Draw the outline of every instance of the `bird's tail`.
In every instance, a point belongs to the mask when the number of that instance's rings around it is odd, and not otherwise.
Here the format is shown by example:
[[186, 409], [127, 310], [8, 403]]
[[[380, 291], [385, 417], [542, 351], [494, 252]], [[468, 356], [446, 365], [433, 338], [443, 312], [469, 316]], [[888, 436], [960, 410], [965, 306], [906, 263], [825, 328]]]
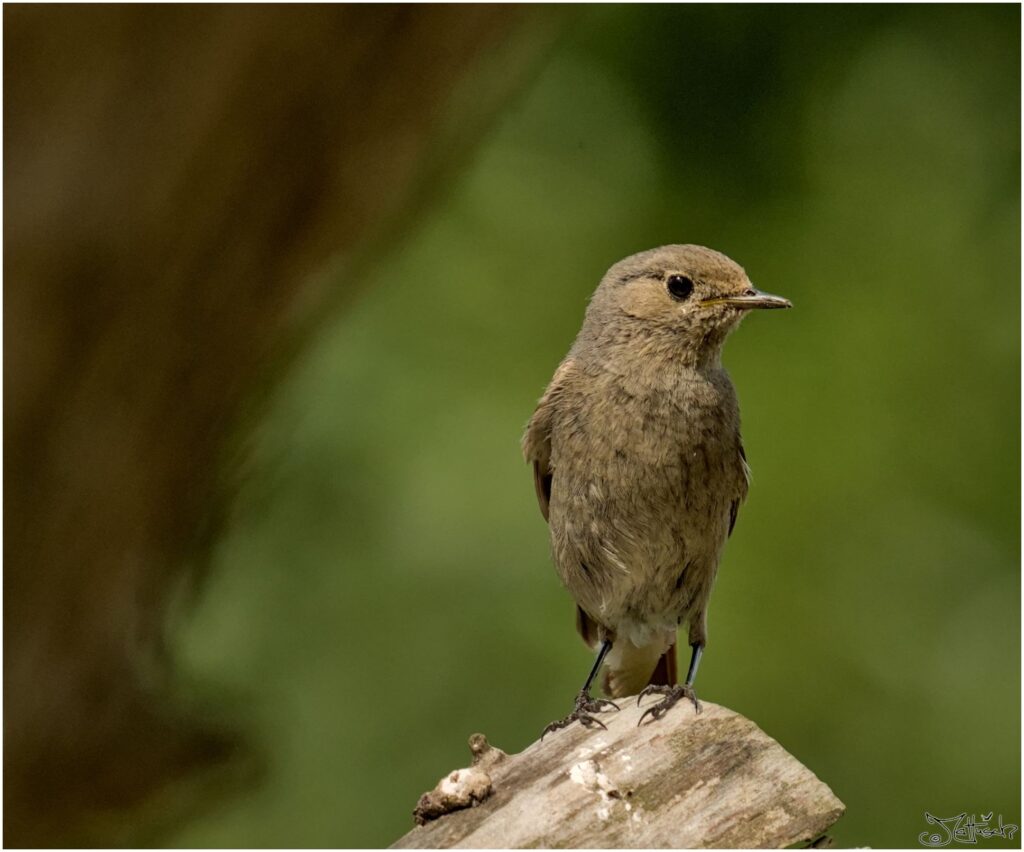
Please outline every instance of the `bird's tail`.
[[647, 685], [661, 685], [672, 686], [676, 685], [678, 681], [677, 666], [676, 643], [673, 642], [665, 652], [659, 659], [649, 680]]
[[662, 653], [664, 645], [656, 642], [638, 648], [627, 640], [614, 643], [607, 659], [607, 666], [603, 684], [606, 694], [614, 698], [638, 694], [646, 685], [673, 685], [677, 683], [676, 647], [674, 642]]

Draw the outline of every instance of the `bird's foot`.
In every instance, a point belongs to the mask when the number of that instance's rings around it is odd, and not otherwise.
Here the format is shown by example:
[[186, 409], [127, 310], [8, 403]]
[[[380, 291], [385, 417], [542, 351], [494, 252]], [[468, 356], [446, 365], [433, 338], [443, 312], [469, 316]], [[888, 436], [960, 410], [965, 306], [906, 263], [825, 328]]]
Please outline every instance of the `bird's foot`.
[[573, 712], [562, 719], [553, 722], [546, 726], [541, 736], [542, 741], [547, 733], [567, 727], [576, 721], [587, 728], [596, 725], [603, 729], [607, 728], [602, 722], [590, 714], [604, 711], [607, 708], [620, 709], [616, 703], [606, 699], [593, 699], [586, 690], [582, 690], [576, 697]]
[[642, 698], [651, 694], [661, 694], [665, 696], [661, 701], [648, 708], [641, 716], [637, 726], [641, 724], [648, 715], [654, 720], [659, 719], [681, 699], [685, 697], [692, 701], [695, 708], [696, 713], [700, 713], [702, 708], [691, 685], [682, 685], [669, 686], [661, 685], [649, 685], [639, 693], [637, 701], [638, 707]]

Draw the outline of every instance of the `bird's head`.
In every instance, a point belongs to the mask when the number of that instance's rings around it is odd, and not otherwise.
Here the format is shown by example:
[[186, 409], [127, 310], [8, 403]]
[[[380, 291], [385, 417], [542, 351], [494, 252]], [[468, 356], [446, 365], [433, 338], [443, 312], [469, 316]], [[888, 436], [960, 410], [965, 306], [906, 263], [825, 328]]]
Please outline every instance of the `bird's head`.
[[715, 357], [728, 335], [750, 310], [788, 308], [792, 305], [787, 299], [761, 292], [754, 288], [742, 267], [721, 253], [697, 245], [668, 245], [631, 256], [612, 266], [595, 292], [588, 309], [587, 323], [598, 338], [648, 336], [669, 340], [703, 360], [703, 356]]

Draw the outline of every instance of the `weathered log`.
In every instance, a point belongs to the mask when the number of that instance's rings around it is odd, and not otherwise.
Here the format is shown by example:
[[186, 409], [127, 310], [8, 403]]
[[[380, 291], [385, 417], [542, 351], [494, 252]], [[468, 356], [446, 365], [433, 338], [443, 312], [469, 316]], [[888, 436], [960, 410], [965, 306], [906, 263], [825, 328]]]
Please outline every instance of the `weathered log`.
[[[392, 848], [610, 848], [770, 848], [817, 841], [842, 815], [846, 807], [821, 780], [748, 719], [721, 706], [704, 703], [700, 715], [681, 703], [662, 718], [637, 726], [643, 710], [632, 697], [619, 702], [621, 711], [601, 714], [606, 730], [576, 726], [547, 735], [517, 755], [506, 755], [477, 734], [469, 742], [475, 758], [473, 767], [450, 774], [420, 800], [415, 816], [423, 822], [395, 843]], [[490, 793], [480, 801], [480, 791], [490, 786]]]

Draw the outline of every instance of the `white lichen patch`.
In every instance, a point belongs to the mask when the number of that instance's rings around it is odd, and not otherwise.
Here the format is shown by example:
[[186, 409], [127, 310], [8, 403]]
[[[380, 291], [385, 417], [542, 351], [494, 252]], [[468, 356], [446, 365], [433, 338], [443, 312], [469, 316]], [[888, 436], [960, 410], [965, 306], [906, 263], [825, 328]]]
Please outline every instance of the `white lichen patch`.
[[488, 773], [472, 768], [453, 771], [441, 781], [438, 790], [445, 795], [451, 797], [453, 801], [464, 801], [468, 803], [472, 798], [482, 799], [491, 783]]
[[606, 774], [600, 770], [600, 766], [593, 760], [586, 760], [572, 766], [569, 772], [570, 779], [574, 782], [605, 797], [612, 793], [612, 797], [618, 797], [618, 792], [614, 785], [608, 778]]
[[413, 816], [419, 825], [453, 811], [477, 805], [492, 793], [492, 782], [488, 773], [476, 767], [470, 767], [453, 771], [439, 781], [435, 788], [421, 797]]
[[621, 794], [614, 784], [601, 769], [599, 764], [592, 759], [588, 759], [572, 766], [569, 771], [570, 780], [577, 784], [594, 793], [599, 797], [599, 804], [594, 814], [602, 821], [609, 819], [615, 802], [623, 800]]
[[631, 826], [635, 825], [639, 825], [646, 822], [646, 817], [647, 815], [642, 806], [638, 805], [634, 809], [631, 805], [627, 804], [626, 809], [629, 816], [629, 823]]
[[596, 775], [597, 771], [595, 762], [591, 760], [586, 760], [572, 766], [569, 772], [570, 780], [587, 788], [596, 790]]

